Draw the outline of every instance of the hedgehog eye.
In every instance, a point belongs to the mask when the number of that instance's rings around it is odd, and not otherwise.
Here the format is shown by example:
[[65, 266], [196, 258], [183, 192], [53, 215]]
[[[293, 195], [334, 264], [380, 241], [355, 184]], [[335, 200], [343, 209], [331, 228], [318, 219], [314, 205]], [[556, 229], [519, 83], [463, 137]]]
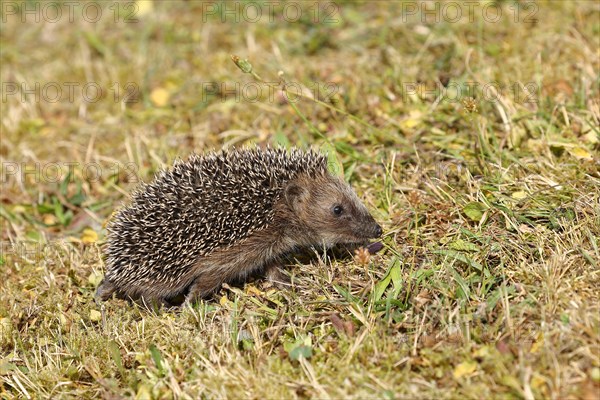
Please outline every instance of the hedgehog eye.
[[336, 216], [340, 216], [343, 212], [344, 211], [342, 206], [340, 205], [335, 205], [337, 206], [333, 207], [333, 212]]

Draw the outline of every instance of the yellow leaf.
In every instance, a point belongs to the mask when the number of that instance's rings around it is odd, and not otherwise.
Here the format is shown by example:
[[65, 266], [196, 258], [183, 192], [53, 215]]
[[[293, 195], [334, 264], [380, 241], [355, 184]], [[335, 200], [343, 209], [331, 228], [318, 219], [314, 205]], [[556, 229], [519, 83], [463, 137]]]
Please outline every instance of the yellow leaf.
[[511, 197], [515, 199], [520, 200], [527, 198], [528, 194], [524, 191], [516, 191], [511, 194]]
[[545, 150], [546, 148], [545, 144], [539, 139], [528, 139], [526, 143], [526, 145], [527, 149], [533, 152], [541, 152]]
[[0, 319], [0, 341], [2, 337], [1, 334], [3, 334], [4, 333], [8, 335], [11, 332], [12, 328], [11, 320], [8, 318], [5, 317]]
[[68, 326], [67, 325], [68, 321], [65, 315], [64, 314], [60, 314], [59, 316], [59, 320], [62, 327]]
[[53, 225], [57, 223], [58, 222], [57, 217], [51, 214], [45, 214], [43, 217], [43, 223], [46, 225]]
[[18, 205], [14, 207], [12, 211], [16, 214], [22, 214], [26, 212], [26, 211], [25, 207], [21, 206], [22, 205]]
[[536, 340], [533, 344], [530, 350], [530, 353], [535, 353], [543, 346], [544, 342], [544, 338], [543, 333], [542, 334], [541, 332], [537, 335]]
[[152, 395], [152, 389], [147, 385], [143, 385], [143, 384], [138, 387], [138, 390], [135, 396], [136, 400], [149, 400], [153, 398]]
[[39, 132], [40, 135], [47, 136], [52, 134], [56, 131], [51, 127], [45, 126], [41, 128]]
[[98, 238], [98, 234], [93, 230], [88, 228], [85, 228], [83, 232], [81, 239], [81, 241], [85, 244], [91, 244], [97, 242]]
[[220, 299], [219, 303], [220, 303], [221, 306], [227, 306], [229, 303], [229, 301], [226, 295], [223, 295]]
[[101, 314], [99, 311], [95, 310], [91, 310], [90, 313], [90, 320], [93, 322], [97, 322], [101, 320]]
[[461, 363], [456, 366], [453, 372], [453, 375], [455, 379], [459, 379], [463, 377], [464, 376], [472, 374], [476, 370], [477, 366], [477, 363], [472, 361], [467, 361]]
[[474, 357], [481, 358], [487, 358], [490, 354], [490, 350], [488, 346], [484, 346], [480, 348], [474, 353]]
[[578, 146], [568, 150], [571, 155], [578, 159], [583, 159], [592, 160], [593, 158], [592, 154], [586, 149]]
[[545, 384], [546, 383], [545, 379], [541, 376], [537, 374], [535, 374], [531, 380], [530, 385], [532, 389], [537, 390], [539, 391]]
[[404, 127], [409, 129], [412, 128], [416, 127], [421, 122], [418, 120], [409, 118], [409, 119], [402, 121], [401, 124]]
[[153, 10], [153, 1], [151, 0], [137, 0], [136, 2], [138, 15], [143, 16], [152, 12]]
[[153, 104], [158, 107], [164, 107], [168, 102], [170, 98], [170, 92], [166, 89], [160, 87], [158, 88], [153, 89], [150, 95], [150, 99]]
[[65, 239], [70, 243], [79, 243], [83, 242], [78, 238], [73, 236], [69, 236]]
[[535, 230], [527, 225], [525, 224], [520, 224], [518, 227], [519, 232], [526, 234], [530, 234], [535, 232]]
[[411, 110], [409, 114], [408, 118], [400, 122], [401, 127], [407, 129], [411, 129], [417, 126], [421, 123], [422, 119], [422, 114], [420, 111], [416, 110]]
[[103, 277], [102, 275], [96, 272], [92, 272], [88, 277], [88, 282], [95, 287], [97, 287], [100, 283], [102, 281]]
[[591, 131], [581, 136], [581, 140], [592, 144], [598, 143], [598, 135], [593, 131]]
[[246, 290], [247, 294], [252, 294], [258, 296], [263, 296], [264, 294], [265, 293], [259, 290], [259, 289], [252, 285], [247, 285]]

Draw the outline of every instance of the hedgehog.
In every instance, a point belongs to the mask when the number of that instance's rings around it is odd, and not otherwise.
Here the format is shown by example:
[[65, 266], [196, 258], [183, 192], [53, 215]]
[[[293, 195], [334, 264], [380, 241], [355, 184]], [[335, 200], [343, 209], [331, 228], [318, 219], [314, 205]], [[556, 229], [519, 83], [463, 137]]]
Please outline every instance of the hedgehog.
[[107, 225], [107, 240], [105, 246], [106, 275], [97, 290], [96, 297], [104, 301], [114, 296], [148, 304], [173, 305], [179, 299], [192, 302], [209, 297], [225, 283], [244, 281], [251, 275], [260, 274], [276, 282], [287, 282], [279, 267], [283, 259], [296, 251], [318, 247], [329, 248], [339, 245], [365, 245], [382, 235], [382, 229], [347, 183], [328, 172], [326, 156], [314, 150], [243, 148], [190, 156], [186, 161], [177, 160], [171, 169], [158, 172], [151, 183], [142, 183], [133, 194], [131, 202], [116, 212]]

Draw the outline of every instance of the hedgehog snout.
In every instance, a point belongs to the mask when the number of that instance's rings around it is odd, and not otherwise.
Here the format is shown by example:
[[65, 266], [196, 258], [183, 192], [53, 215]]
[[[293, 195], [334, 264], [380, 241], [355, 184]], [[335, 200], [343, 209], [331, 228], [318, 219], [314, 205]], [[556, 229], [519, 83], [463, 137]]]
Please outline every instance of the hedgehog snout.
[[369, 224], [369, 228], [366, 233], [367, 233], [368, 238], [373, 239], [379, 238], [383, 234], [383, 230], [381, 226], [373, 220], [371, 224]]
[[383, 234], [383, 230], [381, 226], [380, 225], [376, 223], [375, 225], [374, 232], [374, 238], [379, 238]]
[[358, 227], [360, 230], [360, 235], [368, 239], [374, 239], [379, 238], [384, 233], [382, 228], [369, 213], [366, 213], [360, 220]]

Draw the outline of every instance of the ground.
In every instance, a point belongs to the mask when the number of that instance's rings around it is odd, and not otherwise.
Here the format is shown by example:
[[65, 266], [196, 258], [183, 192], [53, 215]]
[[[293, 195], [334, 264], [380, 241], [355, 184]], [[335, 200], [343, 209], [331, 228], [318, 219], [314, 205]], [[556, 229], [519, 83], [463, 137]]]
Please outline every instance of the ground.
[[[0, 158], [2, 162], [0, 285], [0, 397], [5, 398], [355, 398], [598, 398], [600, 390], [600, 261], [599, 86], [600, 11], [595, 1], [373, 2], [208, 3], [199, 1], [38, 3], [2, 2], [1, 49], [2, 104]], [[230, 146], [313, 146], [328, 152], [333, 172], [343, 174], [384, 228], [383, 249], [375, 255], [361, 250], [347, 258], [317, 252], [311, 260], [290, 264], [293, 288], [282, 291], [259, 279], [240, 286], [225, 286], [213, 298], [174, 310], [150, 311], [117, 299], [98, 305], [92, 298], [104, 271], [102, 253], [107, 221], [140, 182], [151, 180], [154, 172], [191, 153]]]

